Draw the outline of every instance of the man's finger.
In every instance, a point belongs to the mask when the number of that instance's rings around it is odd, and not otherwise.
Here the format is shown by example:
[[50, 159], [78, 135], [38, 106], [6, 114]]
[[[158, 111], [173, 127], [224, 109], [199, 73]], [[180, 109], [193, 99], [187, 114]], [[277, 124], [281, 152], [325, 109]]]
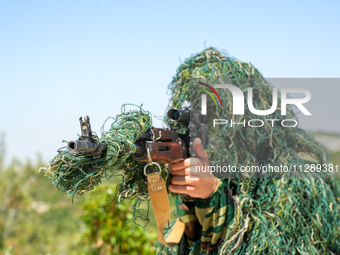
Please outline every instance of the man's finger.
[[197, 166], [201, 165], [201, 162], [196, 158], [188, 158], [183, 161], [176, 163], [168, 164], [168, 169], [172, 171], [176, 171], [181, 170], [187, 168], [191, 166]]
[[185, 169], [173, 171], [171, 173], [172, 176], [189, 176], [191, 175], [190, 170], [190, 168], [187, 168]]
[[208, 159], [208, 156], [205, 150], [202, 145], [201, 140], [200, 138], [195, 138], [194, 142], [193, 147], [198, 157], [199, 158], [205, 161], [209, 160]]
[[195, 188], [190, 186], [188, 186], [174, 185], [170, 184], [168, 187], [169, 190], [174, 193], [187, 194], [189, 195], [192, 194], [193, 191], [195, 191]]
[[173, 171], [171, 171], [171, 175], [174, 176], [191, 176], [192, 178], [204, 176], [204, 177], [206, 176], [210, 177], [211, 174], [209, 173], [204, 173], [204, 175], [202, 175], [202, 173], [197, 171], [195, 167], [187, 167], [189, 168]]
[[185, 185], [194, 186], [198, 184], [199, 179], [197, 177], [185, 176], [173, 176], [171, 179], [171, 184], [178, 185]]

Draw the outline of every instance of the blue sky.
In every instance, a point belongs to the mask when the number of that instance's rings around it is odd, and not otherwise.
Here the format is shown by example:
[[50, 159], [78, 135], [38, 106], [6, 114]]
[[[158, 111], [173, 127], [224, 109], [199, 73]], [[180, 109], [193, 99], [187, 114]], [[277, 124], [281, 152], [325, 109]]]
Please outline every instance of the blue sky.
[[[5, 134], [7, 152], [6, 159], [8, 163], [14, 155], [20, 159], [35, 158], [39, 151], [47, 162], [56, 154], [56, 150], [64, 145], [61, 141], [75, 139], [79, 131], [79, 116], [90, 115], [93, 130], [98, 132], [104, 120], [119, 113], [121, 105], [125, 103], [141, 104], [155, 115], [163, 115], [168, 102], [167, 86], [180, 63], [189, 56], [211, 46], [228, 51], [231, 56], [251, 63], [259, 69], [265, 77], [339, 77], [340, 41], [339, 1], [151, 1], [96, 1], [78, 0], [38, 1], [2, 0], [0, 4], [0, 132]], [[155, 120], [155, 125], [160, 126], [160, 122]]]

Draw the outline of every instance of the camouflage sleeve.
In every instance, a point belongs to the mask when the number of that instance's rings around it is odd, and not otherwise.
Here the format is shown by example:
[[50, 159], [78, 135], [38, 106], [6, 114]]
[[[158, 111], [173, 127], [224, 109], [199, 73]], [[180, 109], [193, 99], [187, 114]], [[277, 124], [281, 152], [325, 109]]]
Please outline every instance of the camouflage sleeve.
[[180, 218], [185, 224], [185, 238], [186, 236], [188, 246], [196, 246], [200, 242], [200, 250], [208, 252], [211, 251], [217, 251], [218, 247], [225, 238], [227, 226], [231, 223], [234, 215], [234, 204], [230, 190], [229, 190], [225, 181], [218, 179], [218, 184], [214, 193], [207, 199], [199, 199], [194, 203], [184, 203], [179, 199], [176, 200], [177, 209], [177, 213]]

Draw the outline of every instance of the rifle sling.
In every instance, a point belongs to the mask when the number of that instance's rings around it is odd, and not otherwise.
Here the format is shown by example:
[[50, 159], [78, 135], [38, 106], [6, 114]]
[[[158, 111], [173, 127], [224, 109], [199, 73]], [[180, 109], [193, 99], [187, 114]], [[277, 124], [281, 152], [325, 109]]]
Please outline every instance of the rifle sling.
[[184, 232], [185, 224], [178, 218], [166, 239], [164, 237], [164, 229], [167, 223], [170, 218], [170, 204], [168, 198], [166, 187], [165, 183], [161, 176], [159, 172], [155, 172], [147, 174], [148, 182], [148, 188], [157, 225], [158, 229], [158, 240], [163, 244], [171, 248], [172, 248], [178, 245], [181, 239]]

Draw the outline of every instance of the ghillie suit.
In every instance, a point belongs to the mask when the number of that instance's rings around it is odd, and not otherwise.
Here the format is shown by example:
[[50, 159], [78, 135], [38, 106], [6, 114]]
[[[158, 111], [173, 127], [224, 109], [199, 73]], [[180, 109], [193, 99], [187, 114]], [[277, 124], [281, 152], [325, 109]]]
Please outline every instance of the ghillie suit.
[[[333, 178], [327, 178], [322, 173], [311, 176], [298, 174], [288, 174], [273, 178], [254, 178], [250, 175], [241, 175], [236, 178], [224, 179], [223, 183], [232, 191], [235, 206], [233, 222], [226, 224], [225, 229], [214, 227], [210, 232], [210, 236], [214, 235], [219, 231], [224, 231], [224, 240], [220, 243], [218, 251], [208, 253], [231, 254], [340, 254], [340, 217], [339, 209], [340, 191], [338, 181]], [[282, 128], [264, 121], [265, 125], [260, 128], [251, 128], [241, 125], [231, 128], [225, 126], [217, 132], [209, 132], [209, 143], [206, 149], [209, 155], [210, 165], [233, 165], [238, 167], [257, 165], [277, 166], [291, 164], [298, 166], [313, 162], [324, 164], [329, 163], [325, 148], [315, 141], [311, 135], [298, 128]], [[262, 76], [258, 70], [249, 63], [240, 62], [213, 48], [209, 48], [184, 61], [179, 67], [176, 74], [169, 86], [172, 97], [169, 108], [178, 107], [182, 101], [193, 99], [193, 93], [203, 93], [199, 89], [193, 90], [194, 79], [206, 82], [220, 80], [249, 80], [253, 89], [254, 108], [259, 109], [269, 109], [272, 104], [272, 87]], [[225, 88], [218, 91], [223, 105], [216, 107], [216, 114], [217, 118], [233, 119], [231, 103], [232, 98]], [[264, 119], [264, 116], [258, 116], [246, 109], [244, 116], [235, 116], [234, 122], [239, 122], [244, 118], [246, 122], [251, 119]], [[159, 244], [158, 249], [159, 254], [178, 254], [178, 248], [172, 250]], [[200, 239], [190, 249], [190, 254], [201, 254], [202, 243]], [[284, 120], [279, 111], [275, 111], [267, 118]], [[293, 111], [288, 109], [286, 119], [296, 119]], [[200, 102], [191, 101], [195, 108]], [[245, 87], [240, 83], [241, 90], [246, 91]]]
[[[211, 200], [199, 200], [200, 210], [192, 211], [190, 217], [210, 220], [213, 227], [209, 228], [210, 222], [204, 222], [203, 227], [208, 228], [202, 235], [207, 241], [197, 240], [190, 249], [190, 254], [200, 254], [209, 242], [210, 234], [219, 236], [218, 244], [214, 241], [218, 248], [209, 253], [234, 254], [340, 254], [339, 186], [336, 180], [325, 177], [320, 173], [310, 177], [295, 178], [284, 174], [281, 178], [254, 178], [250, 175], [224, 179], [219, 182], [219, 188], [214, 194]], [[135, 218], [139, 216], [139, 206], [141, 202], [149, 199], [146, 179], [143, 173], [144, 163], [136, 162], [131, 155], [136, 151], [135, 140], [152, 126], [150, 114], [141, 108], [131, 112], [122, 107], [122, 113], [113, 119], [110, 129], [106, 131], [102, 129], [101, 136], [92, 139], [107, 143], [107, 151], [100, 157], [63, 150], [51, 161], [47, 171], [57, 189], [71, 196], [84, 193], [91, 190], [105, 178], [118, 174], [122, 176], [114, 197], [118, 202], [125, 199], [134, 199]], [[210, 164], [241, 166], [248, 165], [269, 165], [276, 166], [289, 164], [300, 165], [304, 164], [306, 158], [321, 164], [329, 163], [325, 149], [311, 136], [299, 128], [279, 128], [267, 122], [262, 128], [244, 128], [241, 124], [234, 128], [221, 127], [218, 133], [209, 132], [209, 143], [206, 149], [209, 155]], [[249, 79], [254, 89], [254, 108], [259, 109], [269, 109], [271, 105], [271, 87], [262, 76], [251, 64], [238, 61], [215, 49], [209, 48], [186, 60], [179, 68], [169, 87], [173, 97], [168, 107], [178, 107], [182, 101], [190, 100], [192, 81], [198, 79], [208, 82], [218, 79], [232, 79], [236, 80]], [[231, 119], [231, 96], [224, 90], [220, 90], [222, 105], [217, 107], [215, 113], [218, 118]], [[183, 242], [176, 250], [159, 245], [159, 254], [176, 254], [183, 246]], [[262, 118], [246, 110], [243, 117], [245, 120]], [[169, 172], [163, 165], [162, 170], [163, 178], [169, 183]], [[178, 201], [178, 215], [184, 218], [186, 214]], [[268, 117], [272, 119], [283, 119], [277, 111]], [[286, 118], [293, 119], [295, 114], [289, 109]], [[209, 216], [198, 213], [213, 208]], [[229, 190], [233, 193], [233, 201], [231, 205]], [[191, 100], [194, 107], [200, 102]], [[211, 219], [217, 214], [219, 220]], [[221, 208], [228, 208], [223, 213]], [[241, 120], [235, 117], [236, 123]], [[230, 209], [234, 207], [234, 214]]]

